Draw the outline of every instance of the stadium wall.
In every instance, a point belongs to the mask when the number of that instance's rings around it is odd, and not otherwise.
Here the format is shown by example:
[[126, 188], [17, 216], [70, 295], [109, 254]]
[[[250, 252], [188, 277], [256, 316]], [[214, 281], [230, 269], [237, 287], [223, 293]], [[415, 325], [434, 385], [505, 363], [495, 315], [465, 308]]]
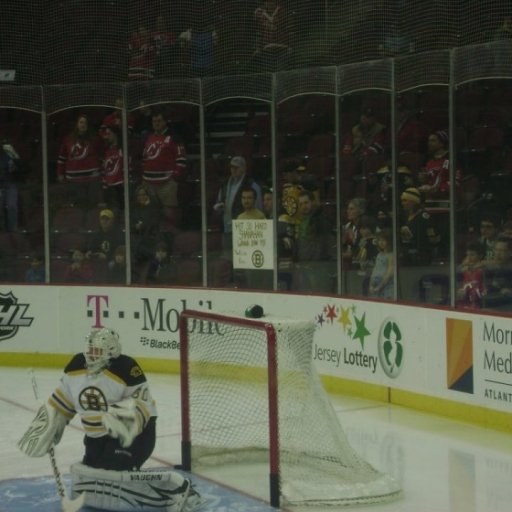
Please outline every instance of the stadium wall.
[[13, 285], [0, 288], [0, 366], [39, 367], [63, 367], [71, 354], [82, 350], [84, 336], [92, 328], [108, 325], [119, 331], [125, 352], [136, 357], [147, 371], [179, 373], [179, 317], [183, 309], [203, 309], [226, 313], [241, 314], [252, 303], [261, 304], [266, 312], [277, 317], [308, 318], [316, 324], [312, 353], [313, 361], [329, 392], [347, 394], [401, 405], [466, 421], [501, 430], [512, 431], [512, 333], [510, 319], [502, 316], [437, 308], [402, 305], [332, 296], [320, 296], [181, 288], [149, 288]]

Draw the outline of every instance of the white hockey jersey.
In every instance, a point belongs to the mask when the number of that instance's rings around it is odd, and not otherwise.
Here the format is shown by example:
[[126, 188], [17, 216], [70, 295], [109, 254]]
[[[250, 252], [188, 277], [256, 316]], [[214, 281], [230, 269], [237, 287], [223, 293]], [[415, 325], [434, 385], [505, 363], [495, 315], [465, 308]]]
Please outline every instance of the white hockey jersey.
[[80, 353], [75, 355], [65, 369], [59, 385], [52, 394], [47, 402], [70, 421], [78, 413], [87, 436], [94, 437], [100, 437], [108, 434], [101, 421], [103, 413], [108, 411], [109, 406], [128, 398], [134, 399], [138, 416], [144, 428], [150, 417], [157, 416], [156, 406], [151, 394], [146, 377], [136, 361], [128, 356], [122, 355], [112, 360], [110, 366], [95, 374], [88, 374], [84, 355]]

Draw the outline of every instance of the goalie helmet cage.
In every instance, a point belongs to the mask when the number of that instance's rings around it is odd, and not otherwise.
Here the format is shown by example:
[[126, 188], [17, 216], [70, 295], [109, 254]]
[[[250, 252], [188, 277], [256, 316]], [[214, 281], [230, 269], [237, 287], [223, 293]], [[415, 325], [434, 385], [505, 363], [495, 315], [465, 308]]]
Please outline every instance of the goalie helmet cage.
[[377, 470], [357, 454], [348, 442], [312, 362], [312, 345], [315, 326], [311, 321], [267, 317], [258, 320], [204, 311], [182, 311], [180, 322], [181, 405], [182, 411], [182, 468], [189, 471], [203, 465], [268, 463], [269, 471], [270, 504], [276, 508], [282, 504], [299, 505], [342, 505], [390, 501], [400, 496], [401, 488], [392, 477]]

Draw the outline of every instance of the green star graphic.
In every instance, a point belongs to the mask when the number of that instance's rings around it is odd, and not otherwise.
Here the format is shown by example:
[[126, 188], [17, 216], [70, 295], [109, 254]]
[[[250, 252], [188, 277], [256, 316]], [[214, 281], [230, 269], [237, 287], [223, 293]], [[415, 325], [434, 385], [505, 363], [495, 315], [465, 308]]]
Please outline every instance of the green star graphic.
[[364, 341], [365, 337], [371, 334], [368, 330], [365, 325], [365, 319], [366, 313], [359, 319], [354, 314], [354, 318], [356, 325], [356, 330], [351, 339], [359, 339], [362, 349], [364, 349]]

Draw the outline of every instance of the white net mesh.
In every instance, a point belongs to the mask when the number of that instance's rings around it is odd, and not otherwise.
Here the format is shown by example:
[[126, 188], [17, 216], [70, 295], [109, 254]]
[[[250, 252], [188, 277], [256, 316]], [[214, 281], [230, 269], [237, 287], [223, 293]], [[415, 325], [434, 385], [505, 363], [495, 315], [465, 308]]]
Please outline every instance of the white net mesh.
[[0, 68], [17, 70], [17, 81], [22, 84], [104, 82], [154, 78], [163, 79], [213, 75], [233, 75], [328, 65], [336, 65], [487, 42], [510, 37], [510, 30], [503, 29], [504, 17], [510, 14], [510, 4], [507, 0], [455, 1], [392, 0], [367, 2], [348, 0], [175, 0], [171, 2], [160, 0], [66, 0], [56, 1], [4, 0], [2, 4], [2, 20]]
[[[287, 502], [296, 504], [327, 505], [385, 501], [396, 498], [400, 492], [399, 486], [391, 477], [378, 471], [365, 461], [351, 448], [312, 364], [311, 357], [314, 323], [276, 319], [272, 321], [277, 337], [277, 389], [270, 392], [278, 395], [279, 462], [280, 492]], [[198, 328], [200, 324], [196, 319], [188, 317], [189, 386], [190, 420], [192, 452], [192, 466], [194, 470], [204, 465], [234, 463], [261, 463], [269, 460], [269, 389], [267, 367], [267, 348], [269, 341], [264, 330], [218, 321], [206, 328]]]
[[[51, 281], [63, 283], [70, 250], [88, 244], [86, 239], [97, 227], [92, 193], [85, 212], [58, 215], [64, 203], [78, 203], [80, 194], [65, 194], [56, 172], [60, 148], [81, 114], [87, 114], [90, 127], [97, 132], [106, 119], [126, 117], [122, 132], [129, 136], [123, 151], [131, 157], [130, 187], [122, 197], [106, 197], [120, 212], [118, 217], [125, 226], [130, 219], [122, 210], [142, 178], [144, 142], [151, 129], [151, 111], [162, 110], [174, 135], [184, 143], [188, 160], [187, 176], [179, 188], [179, 204], [163, 211], [158, 226], [178, 270], [165, 277], [166, 284], [273, 288], [274, 282], [235, 273], [226, 254], [222, 219], [213, 208], [219, 190], [229, 175], [229, 158], [237, 154], [246, 158], [248, 173], [262, 187], [274, 190], [279, 209], [288, 171], [303, 167], [305, 184], [315, 190], [329, 222], [338, 229], [345, 223], [346, 204], [353, 196], [367, 200], [367, 214], [375, 215], [381, 209], [378, 171], [397, 165], [411, 169], [415, 180], [428, 158], [427, 132], [441, 130], [449, 133], [451, 161], [463, 173], [455, 195], [456, 218], [452, 223], [445, 200], [430, 202], [429, 211], [441, 231], [441, 244], [433, 249], [435, 271], [427, 268], [425, 277], [402, 273], [397, 298], [446, 304], [455, 302], [448, 285], [439, 285], [439, 296], [430, 294], [431, 276], [446, 280], [451, 254], [456, 265], [463, 259], [466, 241], [478, 234], [479, 217], [492, 209], [500, 218], [508, 208], [512, 161], [510, 91], [512, 63], [510, 0], [457, 1], [391, 0], [367, 2], [348, 0], [278, 0], [279, 10], [271, 0], [39, 0], [3, 0], [0, 39], [0, 140], [13, 146], [21, 158], [9, 204], [0, 206], [0, 224], [17, 236], [3, 233], [0, 280], [24, 280], [33, 254]], [[358, 122], [363, 108], [372, 106], [388, 137], [383, 153], [366, 156], [364, 164], [344, 152], [345, 142]], [[322, 279], [312, 285], [317, 292], [367, 295], [366, 283], [345, 271], [351, 264], [339, 236], [336, 266], [321, 264]], [[312, 287], [304, 277], [293, 278], [290, 251], [278, 250], [277, 288], [307, 290]], [[126, 274], [131, 282], [147, 283], [147, 263], [134, 257]], [[174, 233], [193, 231], [199, 236], [209, 230], [200, 247], [174, 243]], [[385, 210], [400, 209], [399, 198], [387, 193]], [[110, 279], [105, 265], [97, 265], [94, 282]], [[127, 251], [138, 245], [127, 228]]]

